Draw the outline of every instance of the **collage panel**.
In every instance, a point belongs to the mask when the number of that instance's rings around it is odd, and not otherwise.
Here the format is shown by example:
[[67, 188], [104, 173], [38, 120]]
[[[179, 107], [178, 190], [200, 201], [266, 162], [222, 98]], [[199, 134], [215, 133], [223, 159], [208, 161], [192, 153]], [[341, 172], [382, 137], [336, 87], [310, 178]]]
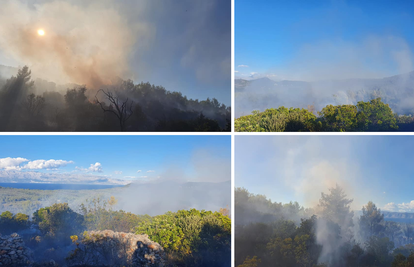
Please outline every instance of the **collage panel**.
[[69, 0], [2, 0], [0, 11], [0, 131], [9, 132], [231, 132], [231, 46], [232, 0], [216, 0], [202, 1], [198, 0], [124, 1], [109, 0], [95, 1]]
[[235, 141], [235, 266], [241, 267], [290, 266], [298, 267], [307, 266], [412, 266], [414, 255], [414, 210], [412, 169], [414, 142], [414, 136], [259, 136], [236, 136]]
[[231, 266], [231, 136], [181, 136], [177, 135], [141, 136], [78, 135], [64, 136], [3, 136], [0, 140], [0, 266], [165, 266]]
[[414, 201], [411, 196], [414, 129], [414, 1], [400, 0], [289, 0], [139, 0], [95, 0], [2, 0], [0, 7], [0, 267], [28, 266], [95, 267], [113, 266], [184, 267], [414, 267]]
[[403, 0], [390, 1], [386, 0], [323, 0], [317, 1], [295, 0], [290, 1], [244, 0], [235, 0], [235, 61], [234, 65], [235, 87], [235, 132], [414, 132], [414, 37], [411, 25], [414, 25], [414, 2]]

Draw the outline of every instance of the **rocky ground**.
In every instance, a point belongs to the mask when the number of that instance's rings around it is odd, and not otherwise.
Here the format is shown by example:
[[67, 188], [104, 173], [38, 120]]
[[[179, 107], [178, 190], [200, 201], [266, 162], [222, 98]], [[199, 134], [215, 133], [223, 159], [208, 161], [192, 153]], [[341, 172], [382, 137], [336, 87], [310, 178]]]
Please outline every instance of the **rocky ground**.
[[15, 233], [8, 236], [0, 236], [0, 266], [29, 266], [33, 263], [32, 258], [32, 254], [31, 250], [26, 247], [24, 242], [22, 238], [17, 234]]
[[[137, 235], [130, 233], [116, 232], [108, 230], [102, 231], [92, 231], [85, 233], [83, 237], [78, 239], [77, 235], [72, 237], [77, 248], [69, 254], [66, 260], [67, 266], [132, 266], [155, 267], [161, 267], [165, 266], [165, 254], [163, 248], [157, 243], [150, 240], [147, 235]], [[59, 266], [52, 260], [39, 263], [33, 261], [33, 254], [31, 250], [25, 246], [23, 239], [17, 233], [7, 236], [0, 236], [0, 267], [11, 266]]]
[[120, 266], [124, 265], [131, 266], [160, 267], [165, 266], [165, 256], [163, 248], [157, 243], [150, 240], [147, 235], [137, 235], [130, 233], [116, 232], [109, 230], [105, 230], [103, 231], [89, 231], [77, 244], [77, 248], [70, 256], [68, 262], [70, 266], [86, 265], [95, 266]]

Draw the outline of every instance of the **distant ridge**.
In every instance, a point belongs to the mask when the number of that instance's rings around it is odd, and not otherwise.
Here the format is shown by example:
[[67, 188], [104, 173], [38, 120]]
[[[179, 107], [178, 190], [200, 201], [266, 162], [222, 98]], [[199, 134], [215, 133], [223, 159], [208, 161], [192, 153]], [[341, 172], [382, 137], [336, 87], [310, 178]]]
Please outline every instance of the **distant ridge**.
[[12, 76], [16, 75], [18, 71], [18, 68], [2, 65], [0, 63], [0, 78], [7, 78], [7, 79], [11, 77]]
[[384, 215], [384, 219], [387, 221], [394, 221], [404, 223], [414, 223], [414, 213], [406, 212], [398, 212], [382, 211], [382, 212]]
[[311, 104], [317, 112], [328, 105], [339, 105], [350, 104], [354, 105], [361, 101], [368, 101], [380, 97], [384, 103], [389, 104], [392, 110], [400, 115], [405, 115], [414, 114], [414, 71], [406, 73], [381, 78], [320, 80], [311, 82], [292, 80], [273, 80], [266, 77], [255, 79], [235, 79], [235, 118], [246, 115], [250, 115], [253, 110], [263, 111], [270, 108], [277, 108], [281, 106], [297, 108], [306, 108]]
[[[414, 212], [399, 212], [385, 211], [381, 210], [381, 213], [384, 214], [384, 220], [387, 221], [392, 221], [400, 223], [414, 223]], [[362, 215], [362, 211], [360, 210], [356, 211], [354, 211], [355, 217], [358, 218]]]

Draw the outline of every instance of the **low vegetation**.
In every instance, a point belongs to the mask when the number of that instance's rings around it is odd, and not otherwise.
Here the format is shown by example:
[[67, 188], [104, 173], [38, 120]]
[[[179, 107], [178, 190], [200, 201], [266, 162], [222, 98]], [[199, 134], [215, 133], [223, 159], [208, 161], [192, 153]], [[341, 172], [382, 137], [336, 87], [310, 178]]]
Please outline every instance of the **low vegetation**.
[[221, 213], [194, 209], [190, 210], [181, 210], [152, 217], [147, 215], [138, 215], [120, 210], [114, 210], [117, 200], [112, 197], [106, 200], [94, 199], [80, 205], [78, 211], [72, 210], [67, 203], [58, 203], [36, 210], [31, 218], [27, 215], [20, 213], [16, 214], [6, 211], [0, 214], [0, 234], [4, 235], [16, 232], [23, 236], [27, 245], [34, 251], [35, 261], [42, 262], [53, 260], [60, 264], [65, 264], [65, 260], [79, 244], [78, 237], [87, 236], [87, 231], [113, 230], [111, 231], [138, 234], [147, 234], [149, 239], [160, 244], [164, 249], [168, 258], [167, 262], [168, 266], [231, 266], [231, 221], [227, 215], [229, 210], [223, 209]]
[[367, 102], [360, 101], [355, 105], [328, 105], [315, 115], [313, 107], [306, 109], [280, 107], [277, 109], [268, 109], [263, 112], [253, 111], [252, 115], [243, 116], [235, 120], [235, 130], [239, 132], [342, 132], [379, 131], [410, 131], [414, 130], [414, 117], [405, 115], [401, 116], [393, 112], [389, 105], [382, 102], [381, 98], [377, 98]]

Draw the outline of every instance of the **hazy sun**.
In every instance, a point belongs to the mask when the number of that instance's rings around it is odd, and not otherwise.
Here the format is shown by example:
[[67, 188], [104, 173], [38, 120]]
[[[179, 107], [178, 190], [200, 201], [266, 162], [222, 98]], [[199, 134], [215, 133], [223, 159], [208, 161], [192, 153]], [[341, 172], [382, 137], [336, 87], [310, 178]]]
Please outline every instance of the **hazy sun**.
[[38, 31], [38, 35], [42, 36], [46, 34], [45, 33], [44, 30], [40, 29]]

